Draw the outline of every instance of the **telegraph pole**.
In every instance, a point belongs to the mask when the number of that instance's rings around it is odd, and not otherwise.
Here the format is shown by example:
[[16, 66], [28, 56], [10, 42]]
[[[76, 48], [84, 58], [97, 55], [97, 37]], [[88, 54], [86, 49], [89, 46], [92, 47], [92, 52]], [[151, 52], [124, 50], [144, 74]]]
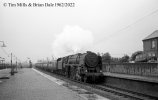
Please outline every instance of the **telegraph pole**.
[[12, 52], [11, 54], [11, 75], [14, 75], [14, 68], [12, 64]]

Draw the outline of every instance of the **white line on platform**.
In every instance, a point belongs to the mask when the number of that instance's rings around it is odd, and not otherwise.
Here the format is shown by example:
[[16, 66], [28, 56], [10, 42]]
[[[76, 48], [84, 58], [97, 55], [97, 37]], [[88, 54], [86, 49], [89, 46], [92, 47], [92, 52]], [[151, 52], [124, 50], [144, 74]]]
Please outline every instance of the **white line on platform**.
[[49, 75], [43, 73], [33, 68], [32, 69], [41, 75], [55, 83], [57, 83], [59, 85], [63, 85], [65, 82], [56, 78]]

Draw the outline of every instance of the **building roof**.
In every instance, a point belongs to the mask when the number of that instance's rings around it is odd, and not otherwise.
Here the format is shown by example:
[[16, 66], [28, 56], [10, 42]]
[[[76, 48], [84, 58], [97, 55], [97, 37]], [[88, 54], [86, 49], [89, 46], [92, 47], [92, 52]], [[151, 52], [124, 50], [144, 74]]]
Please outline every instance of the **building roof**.
[[158, 30], [155, 31], [151, 34], [145, 38], [144, 37], [143, 41], [146, 40], [158, 37]]

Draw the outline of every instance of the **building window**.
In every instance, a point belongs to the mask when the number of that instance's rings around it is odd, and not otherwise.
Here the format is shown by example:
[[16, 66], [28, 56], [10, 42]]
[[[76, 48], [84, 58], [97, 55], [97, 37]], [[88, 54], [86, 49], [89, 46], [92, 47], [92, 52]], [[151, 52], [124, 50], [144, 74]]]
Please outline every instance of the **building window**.
[[152, 44], [151, 47], [153, 50], [156, 46], [156, 41], [154, 40], [152, 40]]
[[152, 56], [155, 57], [157, 55], [154, 53], [152, 53]]
[[151, 57], [152, 56], [151, 53], [148, 53], [148, 56]]

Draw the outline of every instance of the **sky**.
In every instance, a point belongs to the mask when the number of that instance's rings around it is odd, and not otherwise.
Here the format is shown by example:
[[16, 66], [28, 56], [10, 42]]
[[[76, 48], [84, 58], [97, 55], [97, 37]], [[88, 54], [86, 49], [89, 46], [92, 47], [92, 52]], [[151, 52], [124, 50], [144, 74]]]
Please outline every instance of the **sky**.
[[[29, 57], [34, 63], [38, 60], [42, 60], [56, 58], [80, 52], [92, 51], [98, 53], [104, 53], [109, 52], [112, 57], [121, 57], [126, 54], [130, 56], [134, 52], [139, 50], [143, 50], [143, 44], [142, 40], [154, 31], [158, 29], [158, 0], [0, 0], [0, 41], [4, 41], [7, 47], [0, 48], [0, 57], [5, 58], [7, 62], [11, 60], [10, 54], [13, 53], [13, 62], [15, 62], [15, 56], [21, 61], [28, 61]], [[61, 3], [65, 4], [68, 3], [72, 3], [71, 7], [65, 7], [67, 6], [60, 7], [54, 6], [50, 7], [46, 6], [34, 6], [28, 7], [29, 2], [33, 5], [33, 3], [40, 4], [50, 3], [52, 4]], [[19, 7], [16, 3], [25, 3], [27, 6]]]

